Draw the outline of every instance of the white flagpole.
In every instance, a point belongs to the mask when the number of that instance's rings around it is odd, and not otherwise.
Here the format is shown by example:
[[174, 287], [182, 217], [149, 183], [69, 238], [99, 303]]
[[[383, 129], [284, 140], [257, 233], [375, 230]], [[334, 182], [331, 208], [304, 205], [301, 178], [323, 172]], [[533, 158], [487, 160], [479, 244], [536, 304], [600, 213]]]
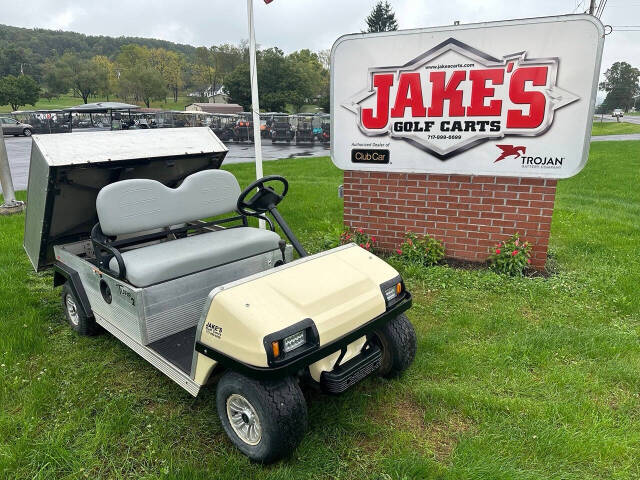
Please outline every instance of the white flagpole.
[[[256, 175], [256, 179], [263, 178], [262, 152], [259, 109], [258, 81], [257, 76], [256, 49], [254, 22], [253, 0], [247, 0], [249, 31], [249, 45], [250, 67], [252, 102], [252, 109], [255, 153]], [[259, 227], [265, 229], [265, 221], [260, 219], [259, 222]]]

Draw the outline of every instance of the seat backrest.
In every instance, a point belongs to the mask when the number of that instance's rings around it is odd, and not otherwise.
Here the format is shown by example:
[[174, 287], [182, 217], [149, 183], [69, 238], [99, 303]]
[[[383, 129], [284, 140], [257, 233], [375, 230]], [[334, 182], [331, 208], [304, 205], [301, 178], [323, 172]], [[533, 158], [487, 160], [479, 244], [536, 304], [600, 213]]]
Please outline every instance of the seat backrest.
[[179, 187], [172, 189], [155, 180], [145, 179], [133, 179], [116, 182], [102, 188], [97, 196], [96, 207], [102, 231], [105, 235], [112, 236], [134, 233], [202, 219], [235, 211], [240, 188], [236, 178], [229, 172], [221, 170], [205, 170], [188, 176]]

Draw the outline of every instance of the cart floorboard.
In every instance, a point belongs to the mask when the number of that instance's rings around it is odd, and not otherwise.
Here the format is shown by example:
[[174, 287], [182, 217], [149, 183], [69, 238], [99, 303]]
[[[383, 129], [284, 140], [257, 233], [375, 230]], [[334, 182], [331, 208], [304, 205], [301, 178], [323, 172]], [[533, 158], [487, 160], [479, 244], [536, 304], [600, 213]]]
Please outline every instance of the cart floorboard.
[[188, 375], [191, 375], [192, 362], [196, 333], [196, 325], [154, 342], [147, 346]]

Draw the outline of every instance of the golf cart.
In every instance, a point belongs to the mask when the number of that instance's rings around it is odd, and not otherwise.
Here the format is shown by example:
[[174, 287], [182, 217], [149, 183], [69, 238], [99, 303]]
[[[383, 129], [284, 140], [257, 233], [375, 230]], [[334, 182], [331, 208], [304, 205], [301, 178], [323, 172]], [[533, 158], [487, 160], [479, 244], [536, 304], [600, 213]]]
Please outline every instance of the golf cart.
[[[24, 247], [36, 271], [54, 268], [54, 286], [61, 286], [63, 308], [70, 327], [80, 335], [94, 335], [106, 330], [195, 397], [207, 383], [217, 380], [216, 408], [224, 429], [234, 445], [255, 462], [272, 462], [290, 453], [301, 440], [307, 425], [307, 407], [299, 384], [313, 383], [329, 393], [340, 393], [374, 372], [386, 377], [399, 375], [412, 363], [416, 349], [415, 331], [403, 312], [411, 306], [411, 297], [396, 269], [354, 243], [309, 256], [277, 209], [290, 188], [284, 177], [272, 176], [255, 181], [242, 191], [234, 175], [219, 168], [228, 150], [208, 128], [187, 129], [141, 130], [33, 136]], [[269, 229], [251, 228], [250, 218], [264, 218]], [[276, 234], [274, 220], [289, 243]]]
[[296, 130], [296, 144], [314, 144], [315, 138], [313, 131], [313, 123], [316, 115], [308, 114], [299, 114], [292, 117]]
[[253, 142], [254, 138], [252, 113], [248, 112], [243, 112], [238, 115], [238, 120], [236, 123], [234, 130], [234, 140], [237, 142]]
[[295, 135], [295, 130], [290, 122], [290, 118], [288, 114], [281, 114], [277, 115], [273, 115], [271, 122], [271, 137], [272, 143], [283, 142], [290, 143]]
[[224, 142], [228, 142], [234, 138], [234, 127], [237, 120], [237, 116], [232, 114], [213, 114], [212, 121], [210, 125], [210, 129], [215, 133], [218, 138]]
[[320, 114], [318, 116], [320, 127], [318, 132], [315, 137], [322, 143], [328, 144], [330, 141], [331, 130], [330, 125], [330, 114]]

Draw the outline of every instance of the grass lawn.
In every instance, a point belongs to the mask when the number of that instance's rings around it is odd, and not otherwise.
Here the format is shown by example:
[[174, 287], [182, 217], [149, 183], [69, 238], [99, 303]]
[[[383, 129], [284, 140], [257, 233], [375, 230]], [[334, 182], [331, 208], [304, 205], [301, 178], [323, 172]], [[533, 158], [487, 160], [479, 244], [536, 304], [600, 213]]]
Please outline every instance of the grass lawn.
[[[58, 295], [52, 288], [50, 273], [34, 274], [22, 249], [23, 216], [0, 218], [0, 478], [15, 479], [294, 479], [298, 478], [391, 479], [640, 479], [640, 302], [637, 290], [640, 283], [640, 142], [603, 142], [592, 145], [590, 162], [579, 176], [559, 182], [550, 246], [555, 274], [548, 278], [505, 278], [485, 270], [459, 270], [444, 266], [427, 269], [401, 269], [416, 301], [409, 313], [418, 333], [419, 347], [415, 363], [401, 380], [387, 381], [370, 377], [340, 397], [310, 395], [310, 430], [293, 457], [270, 467], [255, 466], [233, 448], [223, 432], [215, 412], [214, 389], [207, 389], [195, 400], [112, 337], [81, 338], [65, 326]], [[341, 202], [335, 193], [342, 176], [327, 158], [265, 162], [265, 174], [283, 174], [291, 181], [291, 191], [280, 210], [314, 252], [334, 242], [341, 225]], [[229, 165], [245, 186], [253, 176], [253, 165]]]
[[[65, 95], [49, 100], [42, 98], [38, 101], [35, 106], [29, 105], [21, 107], [22, 110], [30, 110], [43, 109], [48, 110], [61, 109], [83, 104], [82, 98], [69, 95]], [[167, 97], [167, 102], [159, 101], [151, 101], [151, 107], [156, 108], [160, 108], [168, 110], [184, 110], [186, 105], [188, 105], [195, 102], [192, 98], [184, 96], [178, 98], [178, 102], [173, 102], [173, 97]], [[13, 111], [9, 105], [0, 106], [0, 112], [5, 113]], [[104, 98], [94, 97], [89, 99], [89, 103], [93, 103], [107, 100]], [[110, 97], [110, 101], [122, 102], [123, 100]], [[135, 103], [133, 102], [125, 102], [128, 103]], [[146, 106], [141, 104], [140, 106]]]
[[637, 124], [625, 122], [600, 122], [595, 118], [592, 129], [592, 136], [609, 135], [627, 134], [640, 133], [640, 124]]

